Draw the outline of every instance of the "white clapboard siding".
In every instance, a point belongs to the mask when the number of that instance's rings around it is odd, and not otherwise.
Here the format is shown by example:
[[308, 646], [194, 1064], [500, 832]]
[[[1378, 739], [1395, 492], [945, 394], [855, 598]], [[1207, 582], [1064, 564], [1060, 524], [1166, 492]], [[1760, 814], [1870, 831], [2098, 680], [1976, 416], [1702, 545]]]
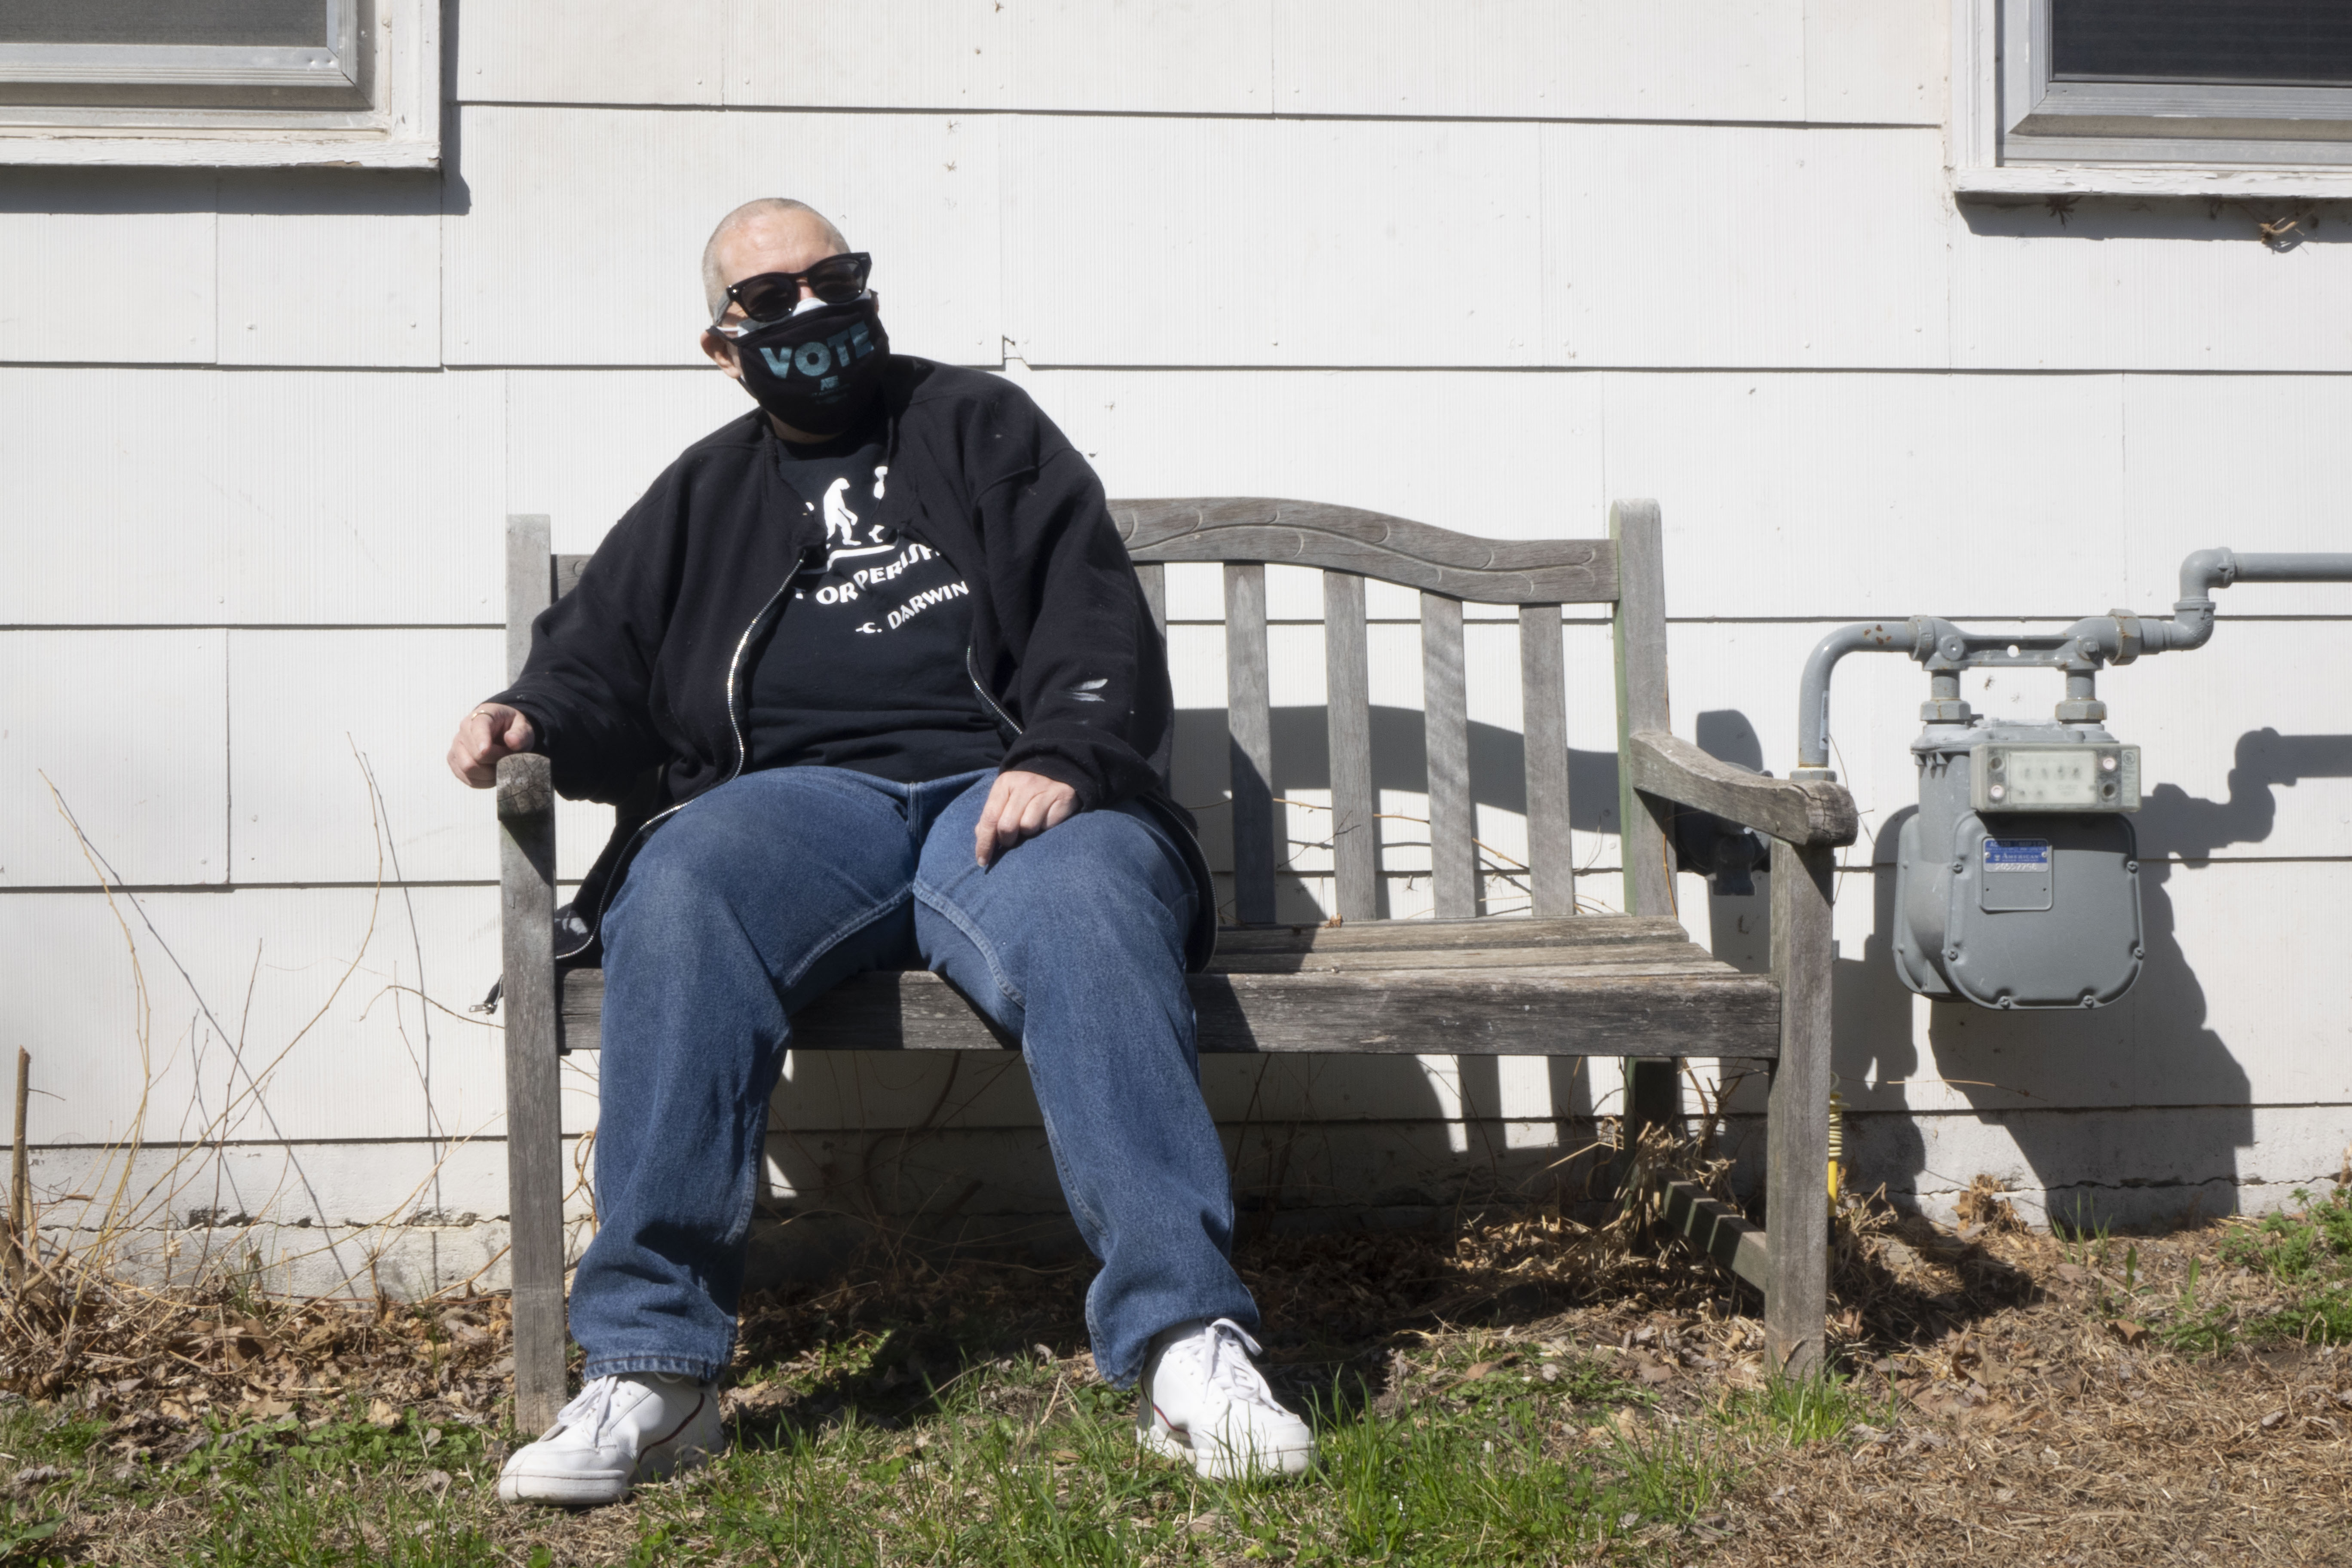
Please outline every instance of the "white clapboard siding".
[[[2131, 524], [2123, 540], [2123, 574], [2131, 604], [2151, 611], [2177, 598], [2179, 562], [2191, 550], [2220, 546], [2248, 552], [2352, 550], [2352, 519], [2326, 489], [2302, 485], [2313, 454], [2328, 450], [2352, 423], [2352, 380], [2341, 375], [2133, 375], [2123, 378], [2122, 478], [2125, 513]], [[2352, 614], [2352, 584], [2242, 584], [2216, 596], [2223, 615]]]
[[1805, 119], [1813, 123], [1849, 122], [1940, 126], [1945, 115], [1950, 7], [1940, 0], [1805, 0]]
[[[229, 636], [230, 773], [236, 816], [235, 879], [240, 883], [494, 882], [498, 875], [498, 830], [489, 792], [468, 789], [449, 773], [444, 758], [457, 726], [478, 702], [506, 685], [504, 633], [497, 629], [432, 630], [235, 630]], [[611, 828], [610, 807], [565, 800], [558, 805], [558, 875], [568, 881], [585, 875]]]
[[345, 372], [235, 374], [176, 370], [0, 368], [0, 512], [21, 544], [0, 576], [0, 625], [502, 623], [503, 616], [502, 390], [499, 375]]
[[1793, 121], [1804, 119], [1807, 35], [1804, 0], [1658, 0], [1633, 5], [1611, 0], [1277, 0], [1274, 56], [1276, 107], [1284, 113], [1358, 116], [1414, 115], [1560, 119]]
[[[89, 858], [59, 801], [116, 879], [131, 885], [220, 883], [229, 877], [225, 635], [217, 631], [0, 631], [0, 888], [96, 888], [106, 874]], [[38, 969], [16, 966], [11, 972], [21, 979]]]
[[[466, 6], [455, 26], [455, 59], [446, 91], [460, 102], [541, 101], [605, 104], [714, 105], [720, 101], [730, 15], [740, 7], [733, 0], [666, 0], [660, 5], [625, 4], [617, 0], [499, 0], [495, 4]], [[789, 32], [810, 27], [809, 5], [763, 4], [751, 8], [774, 16]]]
[[1099, 470], [1109, 494], [1129, 497], [1232, 494], [1294, 497], [1365, 508], [1486, 537], [1591, 537], [1605, 532], [1603, 383], [1590, 375], [1430, 372], [1129, 370], [1039, 371], [1021, 382]]
[[1944, 140], [1935, 129], [1789, 129], [1567, 124], [1541, 127], [1546, 363], [1603, 366], [1942, 366], [1948, 358], [1947, 254], [1950, 208], [1943, 185]]
[[1605, 119], [1937, 123], [1947, 13], [1929, 0], [1748, 0], [1729, 6], [1685, 1], [1630, 6], [1609, 0], [1391, 0], [1384, 5], [1312, 0], [807, 0], [786, 7], [762, 0], [697, 0], [653, 10], [612, 0], [523, 0], [468, 14], [458, 35], [452, 93], [462, 100], [692, 105], [866, 109]]
[[[498, 975], [497, 890], [492, 887], [142, 893], [109, 901], [95, 893], [0, 893], [0, 926], [12, 963], [11, 1027], [35, 1058], [34, 1142], [94, 1144], [130, 1136], [145, 1100], [147, 1142], [200, 1140], [337, 1140], [497, 1132], [503, 1125], [504, 1067], [497, 1029], [466, 1014]], [[424, 1008], [414, 994], [421, 970], [425, 994], [448, 1011]], [[246, 1069], [263, 1078], [259, 1099], [247, 1093]], [[131, 965], [131, 943], [135, 943], [145, 1009]], [[566, 1121], [593, 1120], [572, 1098]], [[227, 1045], [242, 1036], [242, 1069]]]
[[2300, 1206], [2294, 1190], [2333, 1184], [2344, 1157], [2342, 1114], [2333, 1107], [2256, 1106], [2083, 1111], [2028, 1110], [1979, 1117], [1971, 1111], [1940, 1114], [1848, 1114], [1845, 1144], [1853, 1169], [1881, 1173], [1892, 1198], [1948, 1224], [1958, 1223], [1954, 1205], [1977, 1173], [2001, 1182], [2030, 1223], [2170, 1226], [2228, 1214]]
[[[804, 0], [789, 7], [751, 0], [728, 0], [724, 98], [730, 106], [980, 110], [1005, 107], [1015, 14], [1010, 0]], [[624, 4], [626, 0], [593, 0], [595, 5]]]
[[1603, 395], [1608, 494], [1656, 496], [1664, 518], [1668, 616], [2014, 615], [2073, 616], [2103, 612], [2121, 600], [2127, 523], [2121, 479], [2121, 406], [2116, 378], [1693, 374], [1612, 373]]
[[998, 121], [983, 116], [661, 112], [486, 106], [460, 110], [467, 202], [444, 221], [443, 357], [449, 365], [700, 364], [699, 332], [709, 318], [698, 279], [701, 251], [714, 225], [732, 206], [758, 195], [788, 195], [809, 202], [835, 220], [854, 246], [876, 254], [873, 281], [894, 336], [949, 362], [996, 363], [1000, 356]]
[[[230, 1246], [243, 1226], [236, 1216], [273, 1215], [290, 1226], [308, 1219], [313, 1234], [277, 1238], [293, 1249], [326, 1245], [364, 1282], [363, 1258], [388, 1238], [350, 1234], [415, 1219], [468, 1226], [504, 1216], [508, 1205], [503, 1140], [390, 1136], [366, 1142], [315, 1141], [246, 1142], [200, 1148], [157, 1140], [126, 1151], [107, 1146], [33, 1146], [31, 1187], [42, 1206], [44, 1229], [98, 1230], [110, 1204], [134, 1227], [181, 1229], [182, 1258], [191, 1263], [207, 1249], [234, 1258]], [[127, 1168], [120, 1200], [115, 1186]]]
[[695, 368], [593, 372], [518, 371], [506, 374], [506, 510], [550, 516], [556, 552], [592, 552], [607, 531], [686, 447], [755, 406], [739, 384], [707, 362]]
[[0, 210], [0, 361], [102, 362], [152, 364], [212, 362], [215, 354], [215, 219], [210, 175], [168, 174], [123, 175], [112, 170], [93, 196], [89, 180], [68, 170], [10, 171], [8, 210]]
[[[440, 191], [437, 183], [404, 179], [399, 183], [418, 197], [416, 213], [311, 211], [318, 204], [292, 198], [270, 181], [242, 173], [236, 184], [246, 199], [233, 205], [226, 191], [218, 222], [218, 362], [224, 364], [435, 367], [440, 362]], [[310, 193], [312, 187], [297, 184], [290, 194], [293, 198]]]
[[1952, 224], [1952, 361], [1967, 368], [2327, 371], [2352, 369], [2352, 324], [2332, 305], [2352, 279], [2352, 258], [2339, 244], [2304, 244], [2278, 253], [2263, 244], [2250, 211], [2185, 204], [2150, 211], [2115, 205], [2062, 216], [2037, 204], [2028, 207], [1962, 206]]
[[1013, 49], [1006, 100], [1010, 107], [1118, 112], [1121, 115], [1161, 113], [1264, 114], [1273, 107], [1273, 16], [1280, 0], [1014, 0], [1008, 7]]
[[1275, 364], [1515, 365], [1538, 363], [1541, 335], [1541, 182], [1536, 126], [1498, 123], [1024, 117], [1005, 123], [1005, 335], [1030, 364]]

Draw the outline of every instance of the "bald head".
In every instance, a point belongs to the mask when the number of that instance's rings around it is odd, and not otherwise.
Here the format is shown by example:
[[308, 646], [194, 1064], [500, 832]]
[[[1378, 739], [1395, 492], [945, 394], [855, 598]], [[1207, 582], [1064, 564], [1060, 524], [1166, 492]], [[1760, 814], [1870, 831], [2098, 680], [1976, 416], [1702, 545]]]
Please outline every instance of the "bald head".
[[744, 278], [770, 271], [801, 271], [823, 258], [845, 252], [849, 247], [837, 228], [821, 214], [800, 201], [774, 197], [751, 200], [729, 213], [717, 226], [706, 245], [700, 264], [707, 304], [714, 315], [723, 307], [726, 288]]

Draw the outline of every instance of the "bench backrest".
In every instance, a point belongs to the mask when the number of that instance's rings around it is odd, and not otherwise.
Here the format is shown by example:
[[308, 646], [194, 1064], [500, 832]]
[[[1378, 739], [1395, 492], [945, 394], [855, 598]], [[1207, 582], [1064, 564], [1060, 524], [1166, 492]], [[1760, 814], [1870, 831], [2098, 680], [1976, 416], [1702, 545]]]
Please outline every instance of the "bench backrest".
[[[1265, 566], [1271, 563], [1322, 570], [1336, 913], [1350, 922], [1378, 918], [1380, 871], [1373, 779], [1365, 579], [1419, 590], [1433, 914], [1442, 919], [1475, 917], [1478, 901], [1463, 628], [1465, 601], [1518, 606], [1531, 914], [1560, 917], [1575, 912], [1562, 617], [1565, 604], [1613, 605], [1616, 708], [1626, 913], [1672, 915], [1673, 890], [1663, 831], [1632, 785], [1626, 740], [1633, 731], [1668, 728], [1659, 515], [1654, 501], [1613, 504], [1607, 539], [1502, 541], [1468, 536], [1383, 514], [1313, 502], [1251, 498], [1113, 500], [1110, 507], [1163, 633], [1167, 620], [1164, 566], [1171, 561], [1223, 564], [1235, 918], [1244, 926], [1275, 922], [1277, 864]], [[549, 555], [546, 519], [518, 516], [509, 524], [509, 672], [519, 672], [537, 611], [574, 586], [586, 555]]]

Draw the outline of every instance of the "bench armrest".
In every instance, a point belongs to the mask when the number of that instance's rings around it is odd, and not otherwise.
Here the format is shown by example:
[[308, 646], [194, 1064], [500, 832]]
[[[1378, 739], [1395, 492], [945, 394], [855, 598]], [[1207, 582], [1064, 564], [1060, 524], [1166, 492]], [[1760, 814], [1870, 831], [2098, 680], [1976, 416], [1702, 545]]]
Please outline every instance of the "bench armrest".
[[1843, 846], [1855, 842], [1859, 820], [1853, 801], [1843, 786], [1832, 783], [1803, 783], [1772, 778], [1728, 764], [1665, 731], [1644, 730], [1631, 735], [1628, 760], [1636, 790], [1714, 814], [1780, 840], [1798, 846]]
[[537, 753], [515, 753], [500, 759], [497, 764], [495, 794], [497, 815], [501, 821], [515, 822], [551, 813], [554, 802], [551, 759]]

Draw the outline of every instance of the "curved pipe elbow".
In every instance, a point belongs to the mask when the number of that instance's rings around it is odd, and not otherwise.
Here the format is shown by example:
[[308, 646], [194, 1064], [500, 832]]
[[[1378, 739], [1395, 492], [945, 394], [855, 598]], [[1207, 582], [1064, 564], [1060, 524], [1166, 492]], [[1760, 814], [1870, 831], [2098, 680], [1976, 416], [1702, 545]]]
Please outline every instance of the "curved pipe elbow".
[[1827, 768], [1829, 753], [1829, 698], [1832, 674], [1837, 662], [1849, 653], [1858, 651], [1898, 651], [1913, 655], [1921, 632], [1916, 619], [1899, 622], [1884, 621], [1852, 624], [1827, 634], [1808, 657], [1801, 678], [1799, 738], [1799, 766], [1811, 768]]
[[2236, 579], [2237, 564], [2233, 552], [2225, 548], [2195, 551], [2184, 559], [2179, 573], [2180, 595], [2183, 600], [2210, 599], [2213, 588], [2230, 586]]

